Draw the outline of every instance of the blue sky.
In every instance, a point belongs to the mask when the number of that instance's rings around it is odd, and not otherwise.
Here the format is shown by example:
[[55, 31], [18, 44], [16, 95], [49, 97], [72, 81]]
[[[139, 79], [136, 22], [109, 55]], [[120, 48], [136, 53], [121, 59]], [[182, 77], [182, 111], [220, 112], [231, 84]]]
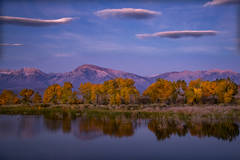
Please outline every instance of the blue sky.
[[[1, 24], [1, 43], [11, 43], [24, 44], [19, 46], [1, 46], [0, 68], [18, 69], [24, 67], [33, 67], [38, 68], [45, 72], [63, 72], [70, 71], [83, 64], [93, 64], [101, 66], [130, 72], [146, 76], [169, 71], [218, 69], [225, 69], [240, 72], [240, 55], [237, 49], [237, 5], [227, 5], [204, 7], [202, 6], [208, 1], [188, 1], [180, 3], [176, 1], [171, 2], [163, 1], [151, 1], [147, 2], [143, 0], [139, 1], [96, 1], [92, 2], [82, 1], [55, 1], [50, 3], [49, 1], [28, 1], [6, 1], [2, 2], [2, 16], [24, 17], [28, 18], [45, 19], [57, 19], [65, 17], [72, 17], [73, 21], [63, 24], [44, 26], [28, 26], [9, 24]], [[124, 17], [100, 17], [93, 13], [100, 10], [107, 9], [120, 9], [123, 8], [138, 8], [161, 12], [161, 14], [152, 18], [143, 19], [139, 19]], [[182, 30], [211, 30], [218, 31], [218, 35], [212, 36], [173, 38], [162, 37], [138, 38], [135, 34], [149, 34], [157, 32], [176, 31]]]

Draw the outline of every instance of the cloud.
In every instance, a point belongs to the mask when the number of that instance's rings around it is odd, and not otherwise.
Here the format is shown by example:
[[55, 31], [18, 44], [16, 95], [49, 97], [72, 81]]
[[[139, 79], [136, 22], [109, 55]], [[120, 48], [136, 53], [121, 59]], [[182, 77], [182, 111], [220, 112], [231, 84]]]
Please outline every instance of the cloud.
[[202, 45], [198, 46], [190, 46], [178, 47], [176, 48], [177, 52], [181, 52], [187, 54], [200, 54], [198, 53], [203, 54], [215, 54], [220, 52], [218, 52], [221, 48], [218, 46], [213, 46]]
[[115, 17], [113, 16], [120, 17], [132, 18], [139, 19], [146, 19], [151, 18], [158, 15], [161, 15], [161, 12], [152, 11], [152, 10], [143, 9], [127, 8], [124, 8], [120, 9], [106, 9], [95, 12], [95, 15], [105, 18], [110, 17]]
[[23, 44], [15, 43], [0, 43], [0, 46], [23, 46]]
[[38, 19], [28, 18], [16, 17], [4, 16], [0, 16], [0, 25], [1, 23], [6, 24], [13, 24], [20, 25], [37, 26], [42, 26], [58, 24], [63, 24], [69, 22], [73, 20], [73, 18], [68, 18], [68, 17], [57, 19], [48, 20]]
[[[57, 41], [60, 42], [53, 46], [49, 46], [49, 43], [45, 44], [49, 51], [56, 53], [56, 50], [59, 50], [59, 52], [53, 56], [60, 58], [71, 57], [80, 55], [87, 56], [91, 57], [100, 54], [106, 55], [110, 55], [114, 54], [119, 55], [125, 54], [126, 55], [130, 54], [135, 55], [167, 55], [172, 54], [170, 55], [183, 54], [217, 54], [222, 51], [224, 46], [220, 46], [216, 45], [216, 46], [210, 44], [208, 45], [203, 45], [199, 44], [195, 45], [191, 44], [192, 45], [179, 45], [175, 47], [170, 47], [163, 45], [158, 45], [156, 46], [144, 44], [137, 44], [126, 42], [115, 42], [114, 40], [106, 38], [102, 39], [99, 39], [95, 37], [89, 36], [68, 32], [61, 32], [60, 34], [48, 35], [42, 35], [51, 39], [59, 40]], [[68, 40], [69, 44], [67, 47], [63, 45]], [[68, 52], [70, 48], [71, 52]], [[41, 44], [41, 48], [42, 46], [44, 44]]]
[[204, 31], [194, 31], [186, 30], [184, 31], [173, 31], [159, 32], [151, 34], [136, 34], [136, 37], [140, 38], [157, 37], [161, 37], [172, 38], [176, 39], [177, 38], [190, 37], [194, 37], [209, 36], [213, 36], [217, 34], [217, 31], [208, 30]]
[[213, 6], [218, 5], [233, 4], [240, 4], [240, 0], [213, 0], [211, 1], [210, 1], [204, 4], [204, 7]]

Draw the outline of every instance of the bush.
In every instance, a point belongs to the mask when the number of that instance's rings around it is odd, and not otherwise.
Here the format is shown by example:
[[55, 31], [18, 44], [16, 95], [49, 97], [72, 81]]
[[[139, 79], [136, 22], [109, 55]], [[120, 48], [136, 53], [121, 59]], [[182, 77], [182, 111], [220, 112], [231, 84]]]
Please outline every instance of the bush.
[[40, 104], [40, 107], [46, 108], [50, 106], [50, 104]]

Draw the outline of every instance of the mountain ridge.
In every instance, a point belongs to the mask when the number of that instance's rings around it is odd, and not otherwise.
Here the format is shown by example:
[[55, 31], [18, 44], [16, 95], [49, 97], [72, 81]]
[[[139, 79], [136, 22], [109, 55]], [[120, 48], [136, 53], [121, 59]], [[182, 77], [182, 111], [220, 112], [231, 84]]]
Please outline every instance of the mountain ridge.
[[135, 85], [141, 92], [148, 87], [151, 83], [155, 82], [159, 78], [161, 78], [173, 81], [180, 80], [184, 80], [188, 82], [195, 79], [200, 78], [204, 80], [214, 80], [222, 78], [230, 78], [238, 84], [240, 84], [240, 73], [234, 72], [230, 70], [225, 70], [215, 69], [199, 71], [191, 71], [187, 70], [181, 71], [167, 72], [148, 77], [142, 76], [132, 73], [112, 69], [90, 64], [85, 64], [78, 67], [71, 71], [62, 73], [45, 73], [39, 69], [33, 68], [22, 68], [17, 70], [5, 69], [0, 69], [0, 90], [7, 89], [17, 90], [18, 91], [23, 88], [31, 88], [36, 89], [41, 91], [46, 88], [50, 85], [56, 83], [62, 85], [64, 82], [69, 81], [74, 85], [75, 89], [79, 87], [80, 83], [90, 82], [95, 83], [103, 83], [104, 81], [120, 77], [123, 78], [130, 78], [135, 81]]

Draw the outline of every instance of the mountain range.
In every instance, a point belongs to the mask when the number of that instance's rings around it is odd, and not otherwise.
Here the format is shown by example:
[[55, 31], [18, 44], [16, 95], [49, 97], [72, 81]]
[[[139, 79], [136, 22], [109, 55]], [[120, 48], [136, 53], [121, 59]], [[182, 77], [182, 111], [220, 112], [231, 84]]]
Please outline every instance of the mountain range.
[[195, 79], [200, 78], [203, 80], [210, 80], [210, 81], [222, 78], [230, 78], [238, 84], [240, 84], [240, 74], [232, 71], [214, 69], [216, 70], [198, 71], [192, 71], [170, 72], [164, 73], [148, 77], [140, 76], [136, 74], [111, 69], [97, 66], [95, 65], [86, 64], [76, 68], [72, 71], [63, 73], [45, 73], [38, 69], [32, 68], [24, 68], [17, 70], [4, 69], [0, 69], [0, 90], [6, 89], [10, 89], [16, 91], [18, 91], [24, 88], [31, 88], [37, 90], [41, 92], [50, 85], [55, 83], [62, 84], [67, 81], [71, 82], [75, 88], [75, 89], [79, 87], [80, 83], [90, 82], [95, 83], [102, 83], [107, 80], [113, 79], [119, 77], [126, 78], [130, 78], [135, 81], [135, 85], [141, 93], [145, 89], [152, 83], [156, 81], [156, 79], [161, 78], [173, 81], [180, 80], [184, 80], [188, 82]]

